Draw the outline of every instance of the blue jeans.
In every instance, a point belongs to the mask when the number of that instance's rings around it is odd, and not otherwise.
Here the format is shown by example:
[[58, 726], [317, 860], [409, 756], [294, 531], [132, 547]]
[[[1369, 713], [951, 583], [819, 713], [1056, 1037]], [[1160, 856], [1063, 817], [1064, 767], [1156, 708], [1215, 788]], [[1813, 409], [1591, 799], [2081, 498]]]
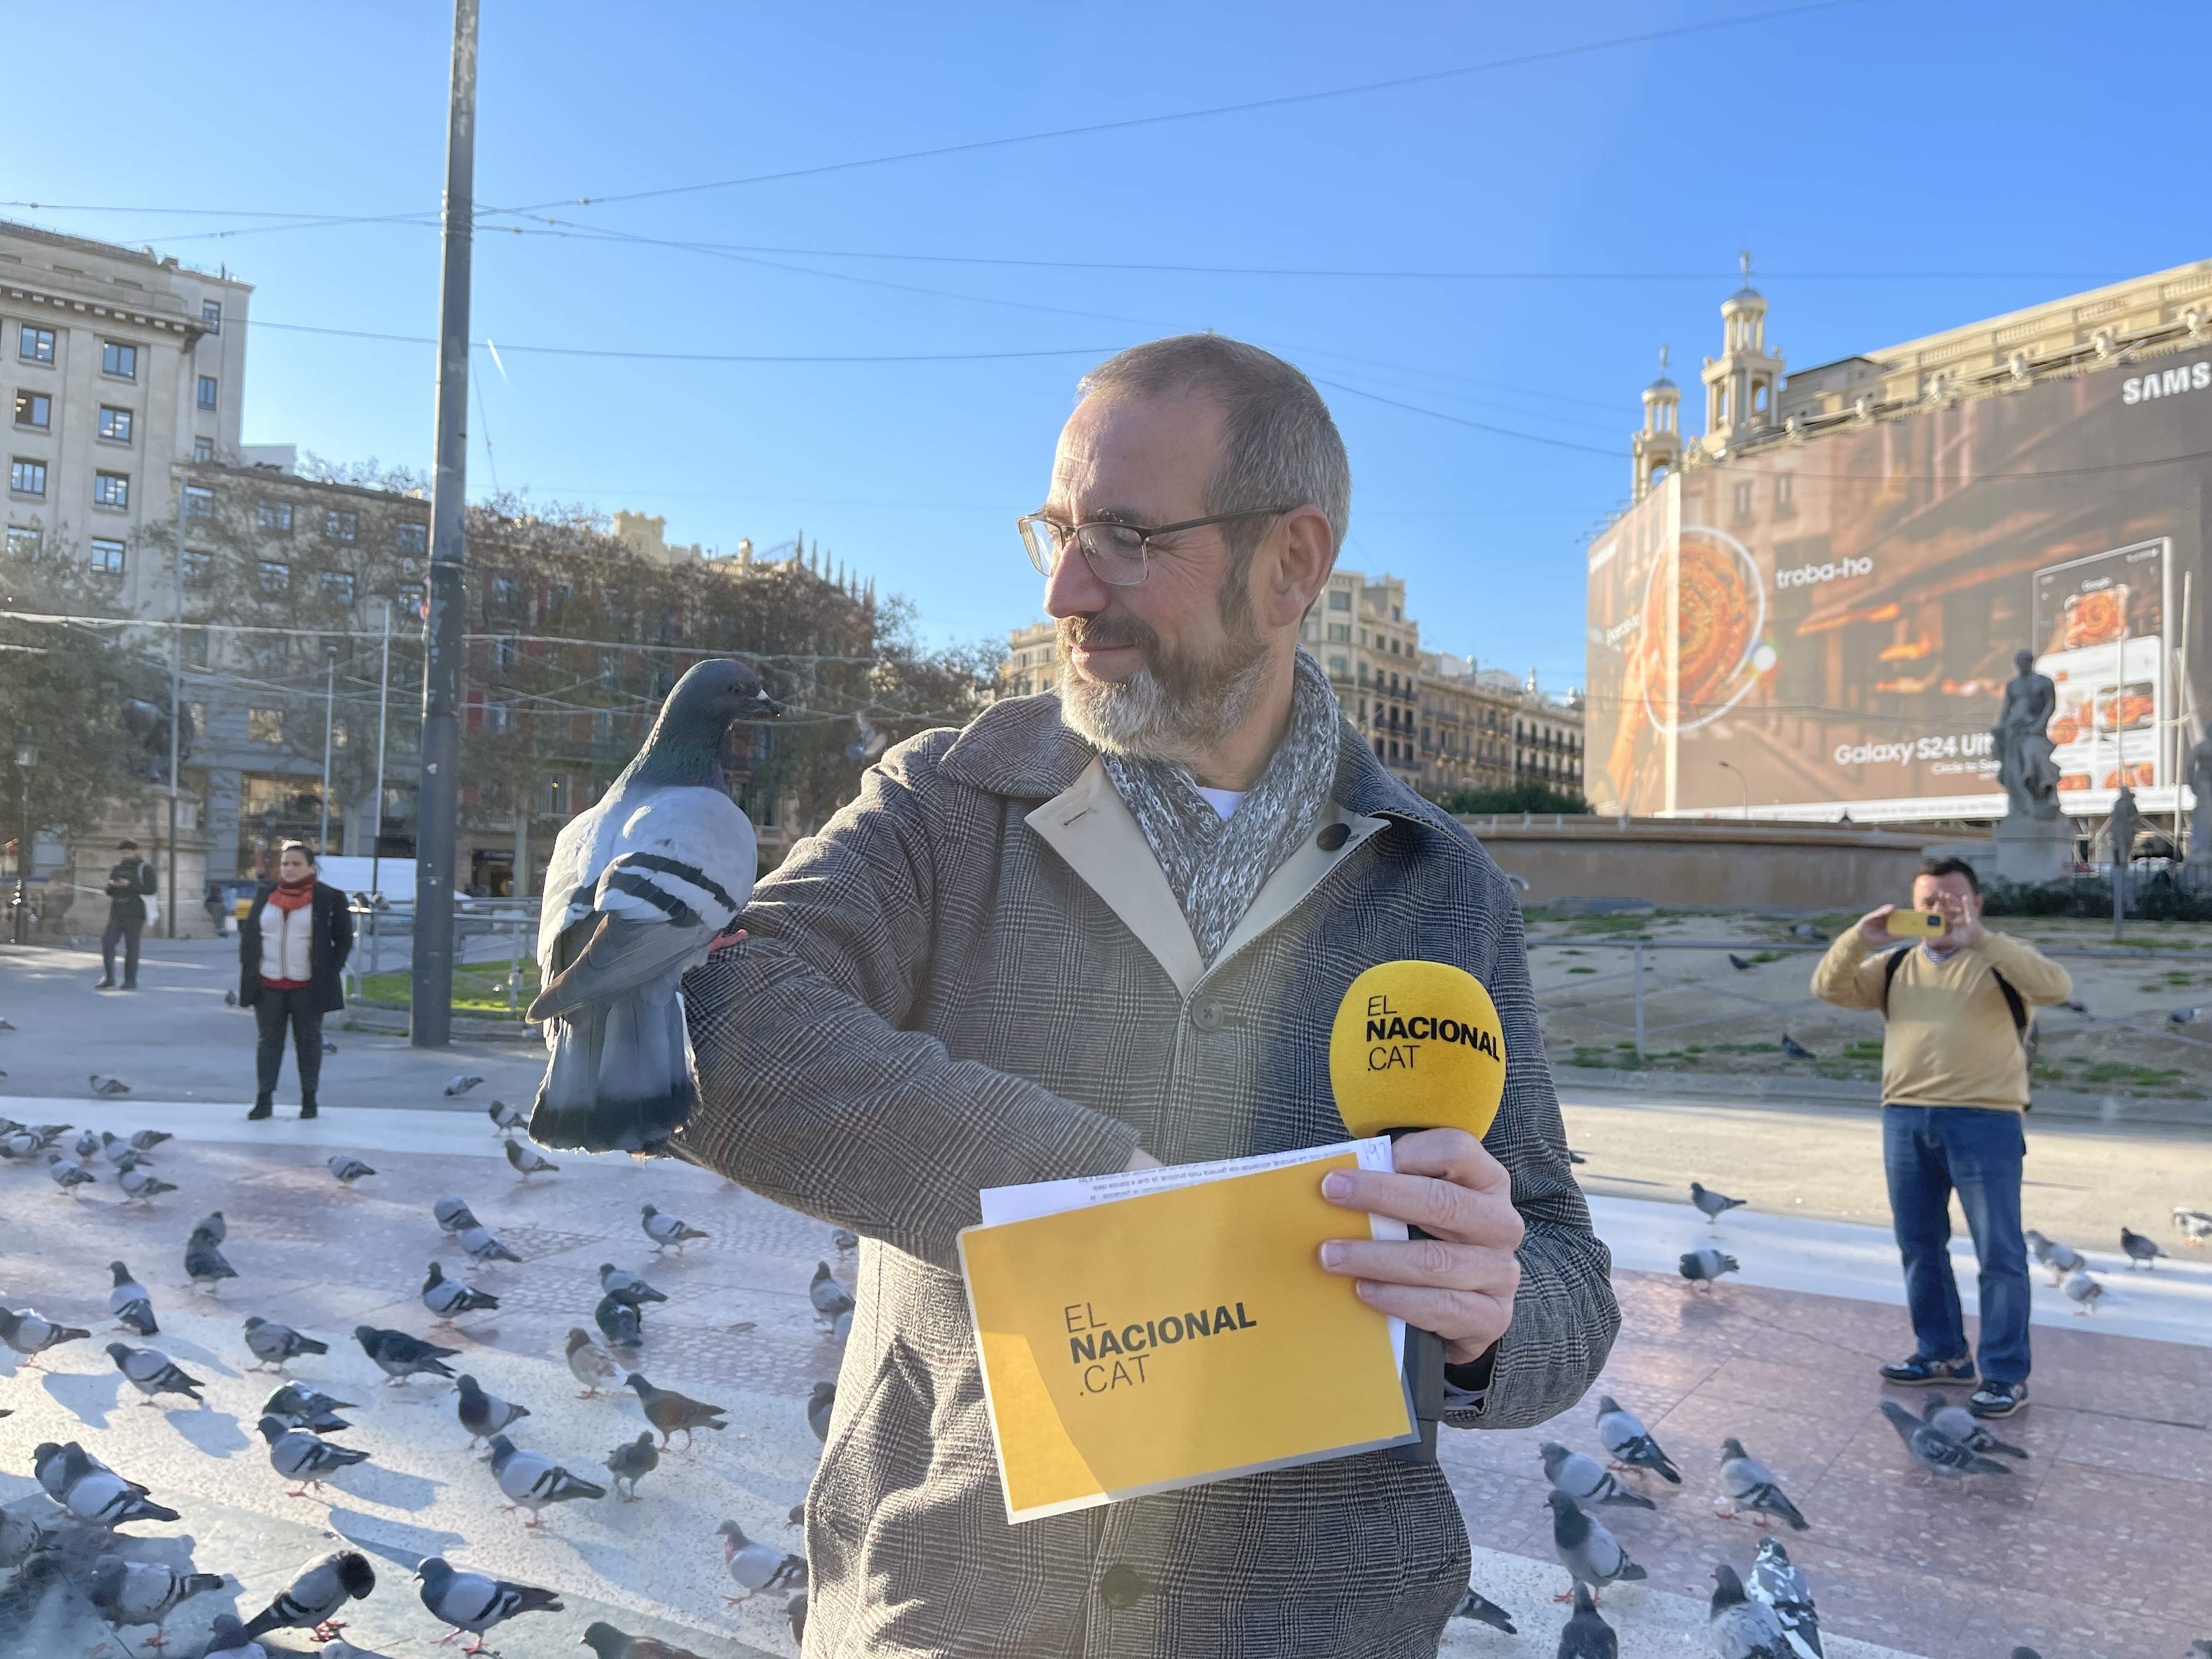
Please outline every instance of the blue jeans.
[[1948, 1198], [1956, 1191], [1975, 1245], [1979, 1267], [1979, 1372], [1990, 1382], [2024, 1382], [2030, 1370], [2030, 1285], [2021, 1221], [2024, 1122], [2017, 1112], [1974, 1108], [1928, 1108], [1891, 1104], [1882, 1111], [1884, 1163], [1896, 1237], [1901, 1255], [1909, 1312], [1920, 1354], [1931, 1358], [1960, 1358], [1968, 1352], [1960, 1303], [1948, 1247], [1951, 1236]]

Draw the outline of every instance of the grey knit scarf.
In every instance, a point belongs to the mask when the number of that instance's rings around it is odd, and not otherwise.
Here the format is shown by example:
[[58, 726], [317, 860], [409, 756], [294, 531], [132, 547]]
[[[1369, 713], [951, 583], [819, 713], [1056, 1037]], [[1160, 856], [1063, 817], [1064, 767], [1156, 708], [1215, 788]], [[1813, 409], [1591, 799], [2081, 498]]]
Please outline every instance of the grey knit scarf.
[[1313, 829], [1333, 787], [1338, 766], [1340, 707], [1327, 678], [1314, 658], [1302, 649], [1296, 653], [1292, 714], [1286, 733], [1261, 776], [1225, 822], [1200, 793], [1189, 769], [1179, 764], [1106, 753], [1100, 757], [1109, 779], [1136, 818], [1188, 920], [1203, 961], [1209, 966], [1246, 912], [1260, 886]]

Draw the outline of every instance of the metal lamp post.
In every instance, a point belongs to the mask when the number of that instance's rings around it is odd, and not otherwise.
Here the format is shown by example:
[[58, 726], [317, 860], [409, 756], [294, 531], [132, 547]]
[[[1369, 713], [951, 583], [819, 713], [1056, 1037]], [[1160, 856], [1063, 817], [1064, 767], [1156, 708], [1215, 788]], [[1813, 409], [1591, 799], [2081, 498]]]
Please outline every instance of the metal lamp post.
[[27, 943], [28, 909], [27, 887], [27, 871], [33, 854], [34, 836], [30, 816], [29, 774], [37, 763], [39, 752], [31, 727], [21, 727], [14, 757], [19, 776], [21, 798], [16, 886], [12, 906], [14, 943], [19, 946]]
[[1749, 799], [1747, 780], [1741, 769], [1724, 759], [1718, 759], [1716, 763], [1721, 768], [1729, 770], [1737, 777], [1742, 798], [1741, 817], [1747, 823], [1749, 816]]

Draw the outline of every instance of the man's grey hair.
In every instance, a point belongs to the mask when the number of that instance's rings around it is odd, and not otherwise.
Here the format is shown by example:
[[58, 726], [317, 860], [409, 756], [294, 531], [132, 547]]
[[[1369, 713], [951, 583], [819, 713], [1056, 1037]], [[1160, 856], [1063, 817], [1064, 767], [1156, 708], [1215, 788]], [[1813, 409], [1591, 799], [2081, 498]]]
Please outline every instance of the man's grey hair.
[[[1311, 505], [1322, 511], [1332, 529], [1333, 553], [1342, 548], [1348, 526], [1351, 480], [1346, 449], [1328, 408], [1306, 375], [1294, 366], [1255, 346], [1216, 333], [1195, 333], [1154, 340], [1123, 350], [1094, 368], [1079, 383], [1079, 398], [1155, 398], [1192, 395], [1216, 404], [1225, 414], [1219, 455], [1206, 486], [1204, 503], [1207, 514], [1251, 508]], [[1222, 526], [1226, 544], [1240, 562], [1258, 544], [1273, 521], [1256, 519]]]

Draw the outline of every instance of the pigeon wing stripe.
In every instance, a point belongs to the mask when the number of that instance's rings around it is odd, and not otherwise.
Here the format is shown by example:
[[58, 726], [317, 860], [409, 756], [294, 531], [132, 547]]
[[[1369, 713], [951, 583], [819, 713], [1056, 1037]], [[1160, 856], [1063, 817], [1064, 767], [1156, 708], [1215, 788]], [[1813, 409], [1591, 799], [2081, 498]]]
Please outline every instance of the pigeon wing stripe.
[[599, 884], [602, 894], [611, 889], [640, 898], [664, 912], [673, 924], [683, 927], [693, 925], [701, 920], [689, 904], [660, 889], [647, 878], [611, 865]]
[[676, 877], [702, 890], [733, 914], [743, 907], [723, 886], [697, 866], [660, 854], [642, 851], [623, 854], [610, 864], [610, 871], [633, 866]]

